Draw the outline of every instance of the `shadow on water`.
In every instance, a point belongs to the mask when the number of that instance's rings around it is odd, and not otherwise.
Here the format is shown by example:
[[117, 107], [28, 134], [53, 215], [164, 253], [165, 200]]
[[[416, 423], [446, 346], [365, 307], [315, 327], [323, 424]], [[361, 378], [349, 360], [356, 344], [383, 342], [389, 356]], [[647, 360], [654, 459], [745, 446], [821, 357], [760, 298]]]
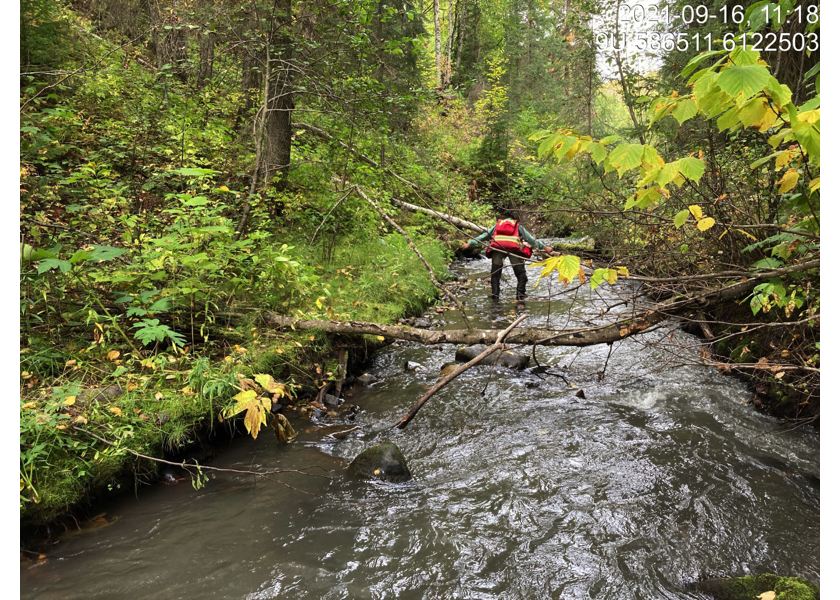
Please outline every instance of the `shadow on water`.
[[[369, 388], [355, 390], [352, 402], [363, 407], [348, 434], [334, 438], [337, 423], [292, 423], [302, 433], [294, 443], [280, 447], [271, 435], [234, 441], [212, 464], [252, 469], [306, 469], [315, 476], [288, 474], [281, 479], [292, 487], [233, 474], [218, 476], [199, 492], [184, 484], [153, 487], [113, 503], [105, 519], [120, 517], [106, 528], [75, 536], [55, 546], [53, 558], [21, 566], [21, 598], [102, 598], [604, 598], [702, 598], [686, 590], [688, 581], [765, 571], [799, 575], [819, 583], [819, 436], [809, 429], [788, 430], [746, 405], [751, 395], [742, 383], [697, 364], [696, 340], [686, 334], [665, 328], [606, 347], [529, 349], [548, 372], [538, 373], [480, 366], [469, 370], [430, 400], [404, 432], [390, 428], [438, 377], [439, 368], [454, 359], [454, 346], [426, 347], [397, 342], [376, 354], [367, 370], [380, 380]], [[534, 286], [534, 270], [529, 271], [528, 326], [559, 327], [601, 323], [601, 310], [619, 301], [622, 289], [576, 289], [565, 294], [556, 280]], [[512, 275], [504, 278], [500, 303], [489, 300], [488, 261], [457, 263], [452, 270], [472, 281], [468, 304], [476, 327], [501, 329], [517, 317]], [[364, 449], [383, 440], [397, 443], [406, 456], [415, 479], [402, 485], [353, 480], [344, 476], [348, 463]], [[446, 328], [463, 327], [457, 312], [443, 314]], [[406, 372], [407, 360], [427, 367]]]

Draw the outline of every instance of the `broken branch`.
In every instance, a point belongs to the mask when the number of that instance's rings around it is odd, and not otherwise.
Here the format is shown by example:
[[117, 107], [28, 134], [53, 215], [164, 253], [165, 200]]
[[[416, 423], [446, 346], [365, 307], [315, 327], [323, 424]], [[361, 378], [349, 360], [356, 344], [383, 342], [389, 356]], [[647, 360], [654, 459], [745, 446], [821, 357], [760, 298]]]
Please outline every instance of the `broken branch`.
[[490, 346], [483, 352], [442, 379], [426, 392], [399, 422], [394, 426], [399, 429], [404, 429], [413, 418], [427, 400], [466, 370], [477, 364], [486, 357], [502, 347], [505, 337], [520, 323], [529, 315], [523, 314], [517, 319], [506, 329], [499, 333], [494, 344]]

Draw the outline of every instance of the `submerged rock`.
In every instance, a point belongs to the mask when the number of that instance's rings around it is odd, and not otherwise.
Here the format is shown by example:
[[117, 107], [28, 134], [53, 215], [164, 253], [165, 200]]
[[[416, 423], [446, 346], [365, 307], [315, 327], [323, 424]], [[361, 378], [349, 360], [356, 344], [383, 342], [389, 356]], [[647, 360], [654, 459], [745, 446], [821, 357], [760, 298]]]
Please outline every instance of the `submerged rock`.
[[443, 378], [448, 376], [460, 367], [460, 364], [455, 362], [450, 362], [443, 365], [440, 370], [439, 377]]
[[412, 476], [408, 468], [406, 460], [399, 448], [394, 443], [386, 442], [367, 448], [355, 458], [348, 467], [348, 474], [365, 479], [372, 479], [386, 481], [394, 483], [404, 482], [410, 480]]
[[[479, 364], [486, 365], [490, 365], [497, 364], [509, 368], [520, 370], [524, 369], [530, 363], [530, 356], [506, 351], [497, 350], [481, 360]], [[473, 359], [486, 350], [487, 346], [479, 344], [459, 348], [456, 353], [456, 361], [463, 362], [467, 362]]]
[[369, 386], [378, 381], [376, 377], [367, 373], [365, 373], [356, 378], [356, 381], [360, 383], [365, 386]]
[[410, 361], [406, 361], [404, 364], [404, 370], [408, 372], [413, 372], [415, 371], [424, 372], [428, 369], [422, 364]]
[[[716, 579], [698, 582], [690, 586], [693, 591], [699, 591], [710, 596], [716, 600], [753, 600], [757, 598], [775, 598], [775, 600], [819, 600], [819, 590], [817, 586], [807, 580], [797, 577], [783, 577], [772, 574], [763, 574], [756, 576]], [[775, 595], [763, 595], [767, 592], [774, 592]]]
[[467, 249], [463, 249], [459, 246], [455, 251], [456, 257], [466, 259], [473, 259], [480, 258], [483, 254], [483, 250], [480, 246], [476, 246]]

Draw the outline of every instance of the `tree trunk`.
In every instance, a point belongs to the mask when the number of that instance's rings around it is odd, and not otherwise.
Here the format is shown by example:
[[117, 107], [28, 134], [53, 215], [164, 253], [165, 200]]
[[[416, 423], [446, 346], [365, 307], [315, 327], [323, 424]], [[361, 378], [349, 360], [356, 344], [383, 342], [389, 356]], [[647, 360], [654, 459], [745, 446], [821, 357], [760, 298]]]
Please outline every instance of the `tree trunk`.
[[[179, 27], [180, 21], [177, 2], [173, 4], [168, 16], [164, 16], [158, 0], [146, 0], [145, 3], [150, 22], [153, 28], [152, 35], [152, 40], [154, 47], [159, 70], [166, 65], [170, 65], [177, 77], [183, 81], [186, 81], [186, 74], [182, 66], [186, 59], [186, 40], [185, 31]], [[164, 29], [167, 25], [171, 29]]]
[[199, 69], [197, 79], [197, 85], [198, 89], [203, 89], [213, 74], [213, 68], [215, 44], [215, 40], [216, 34], [211, 31], [206, 34], [202, 35], [200, 43]]
[[[242, 56], [242, 82], [241, 87], [244, 98], [244, 102], [237, 114], [235, 130], [244, 129], [243, 133], [250, 133], [249, 121], [248, 117], [258, 103], [262, 104], [262, 95], [263, 81], [262, 76], [261, 61], [259, 57], [248, 48]], [[259, 92], [259, 102], [254, 102]]]
[[453, 0], [449, 0], [448, 13], [448, 33], [445, 51], [445, 60], [443, 74], [443, 87], [446, 88], [449, 84], [451, 80], [451, 75], [452, 71], [451, 66], [451, 55], [454, 30], [454, 22], [453, 18], [454, 14]]
[[441, 70], [441, 33], [439, 7], [439, 0], [433, 0], [434, 24], [435, 48], [435, 62], [436, 84], [436, 88], [441, 88], [442, 83]]
[[459, 0], [461, 7], [458, 29], [458, 35], [459, 39], [458, 44], [456, 64], [455, 72], [460, 75], [460, 67], [463, 50], [464, 34], [464, 30], [466, 26], [467, 6], [467, 0]]
[[[270, 69], [272, 79], [267, 104], [264, 156], [264, 178], [267, 187], [273, 180], [275, 189], [281, 191], [285, 189], [288, 176], [291, 153], [292, 131], [292, 113], [294, 106], [293, 86], [294, 72], [292, 68], [293, 50], [291, 37], [292, 15], [292, 0], [279, 0], [278, 5], [280, 16], [278, 36], [278, 50], [277, 69]], [[276, 215], [277, 207], [273, 206], [272, 213]]]
[[413, 211], [426, 213], [440, 218], [448, 222], [454, 226], [474, 231], [480, 233], [484, 233], [487, 229], [476, 224], [432, 209], [420, 207], [412, 204], [395, 199], [391, 199], [392, 203], [403, 208]]

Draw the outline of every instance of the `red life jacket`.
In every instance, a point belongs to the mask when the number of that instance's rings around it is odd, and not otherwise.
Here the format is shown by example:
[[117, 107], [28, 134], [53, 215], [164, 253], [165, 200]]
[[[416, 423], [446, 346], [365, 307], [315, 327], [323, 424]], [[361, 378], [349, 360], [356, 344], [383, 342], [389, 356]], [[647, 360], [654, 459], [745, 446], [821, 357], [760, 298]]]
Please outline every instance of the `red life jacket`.
[[509, 219], [499, 219], [496, 224], [492, 239], [487, 251], [488, 257], [493, 249], [498, 249], [528, 258], [532, 255], [531, 249], [525, 245], [519, 234], [519, 225], [517, 220]]

